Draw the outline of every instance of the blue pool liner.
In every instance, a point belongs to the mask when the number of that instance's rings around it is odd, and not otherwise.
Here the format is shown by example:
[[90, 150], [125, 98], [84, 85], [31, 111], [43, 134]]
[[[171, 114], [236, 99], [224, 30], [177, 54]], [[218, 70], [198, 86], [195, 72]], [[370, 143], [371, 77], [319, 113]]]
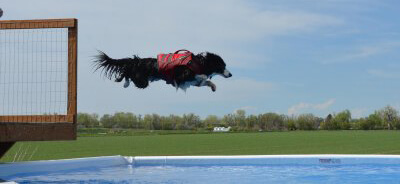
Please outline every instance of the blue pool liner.
[[9, 163], [0, 163], [0, 179], [15, 175], [26, 175], [30, 173], [48, 173], [89, 168], [101, 168], [125, 165], [130, 165], [134, 167], [151, 166], [213, 166], [236, 165], [307, 165], [352, 165], [367, 164], [400, 165], [400, 155], [255, 155], [233, 156], [137, 156], [133, 157], [129, 156], [118, 156], [111, 156], [95, 157], [71, 159], [36, 161]]

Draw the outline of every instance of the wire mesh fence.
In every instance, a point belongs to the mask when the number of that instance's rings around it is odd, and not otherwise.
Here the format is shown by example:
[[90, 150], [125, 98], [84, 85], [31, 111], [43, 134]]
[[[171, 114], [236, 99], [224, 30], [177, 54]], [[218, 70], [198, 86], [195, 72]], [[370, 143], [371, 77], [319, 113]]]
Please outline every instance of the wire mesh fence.
[[77, 93], [77, 19], [43, 19], [41, 20], [0, 20], [0, 142], [32, 141], [51, 140], [67, 140], [76, 139]]
[[68, 28], [52, 28], [50, 29], [14, 29], [0, 30], [0, 115], [38, 115], [67, 114], [68, 72]]

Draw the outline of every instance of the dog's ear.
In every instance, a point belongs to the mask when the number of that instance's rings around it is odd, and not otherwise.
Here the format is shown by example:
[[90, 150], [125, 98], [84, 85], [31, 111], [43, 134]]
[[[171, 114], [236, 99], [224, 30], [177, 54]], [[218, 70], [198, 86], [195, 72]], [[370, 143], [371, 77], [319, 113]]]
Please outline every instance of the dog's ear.
[[196, 53], [195, 57], [201, 60], [205, 60], [207, 53], [206, 52], [202, 52], [197, 54]]
[[214, 54], [210, 52], [209, 52], [205, 52], [204, 56], [206, 56], [204, 57], [208, 59], [211, 58]]
[[220, 59], [220, 55], [219, 57], [217, 54], [209, 52], [205, 52], [205, 59], [210, 61], [214, 61]]

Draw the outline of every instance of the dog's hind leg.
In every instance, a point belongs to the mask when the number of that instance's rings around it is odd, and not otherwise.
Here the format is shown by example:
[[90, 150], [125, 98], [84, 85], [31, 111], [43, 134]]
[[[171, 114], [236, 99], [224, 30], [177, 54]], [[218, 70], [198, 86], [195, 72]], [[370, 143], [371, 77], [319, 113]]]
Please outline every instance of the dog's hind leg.
[[121, 82], [124, 78], [125, 77], [121, 75], [115, 79], [115, 82]]
[[175, 83], [172, 84], [176, 89], [177, 92], [179, 88], [179, 85], [178, 85], [176, 80], [172, 81]]
[[125, 78], [124, 88], [125, 88], [129, 87], [130, 83], [130, 82], [129, 78]]

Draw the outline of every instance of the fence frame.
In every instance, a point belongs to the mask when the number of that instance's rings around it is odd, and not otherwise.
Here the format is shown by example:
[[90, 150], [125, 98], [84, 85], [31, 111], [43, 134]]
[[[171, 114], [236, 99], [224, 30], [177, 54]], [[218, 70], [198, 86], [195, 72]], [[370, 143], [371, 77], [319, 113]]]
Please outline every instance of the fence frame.
[[78, 20], [73, 18], [67, 19], [49, 19], [27, 20], [0, 20], [0, 30], [9, 29], [38, 29], [61, 28], [68, 28], [68, 88], [67, 115], [16, 115], [8, 116], [6, 115], [0, 116], [0, 158], [2, 155], [2, 150], [10, 148], [1, 145], [8, 145], [14, 142], [21, 141], [41, 141], [64, 140], [76, 140], [77, 114], [77, 56]]

